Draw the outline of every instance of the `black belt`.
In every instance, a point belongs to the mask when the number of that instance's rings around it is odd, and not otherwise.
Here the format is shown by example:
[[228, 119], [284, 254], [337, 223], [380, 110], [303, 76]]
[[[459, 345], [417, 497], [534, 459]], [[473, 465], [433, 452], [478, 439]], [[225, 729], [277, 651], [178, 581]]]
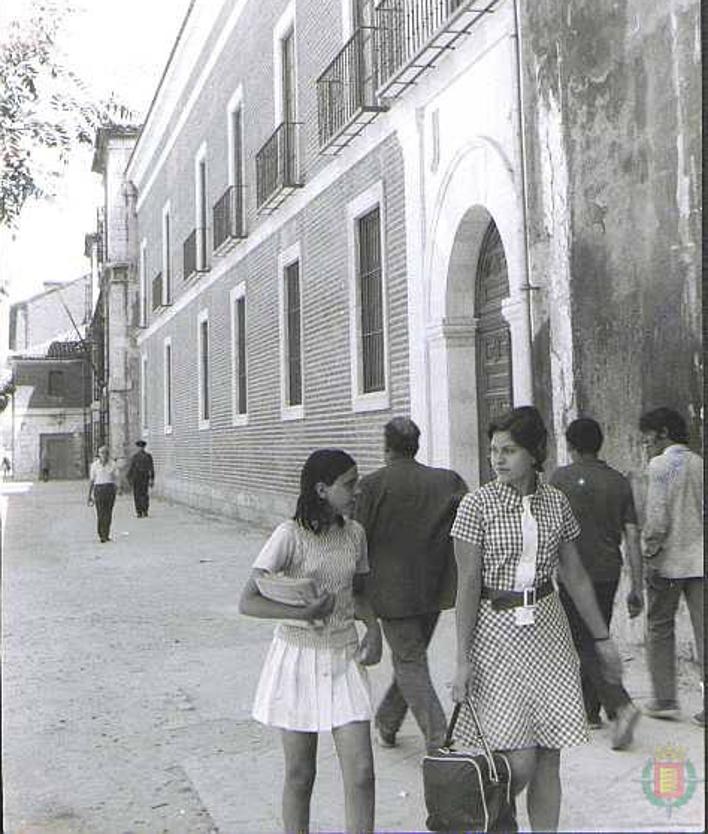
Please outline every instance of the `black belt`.
[[539, 586], [530, 588], [524, 591], [506, 591], [483, 587], [481, 594], [481, 598], [490, 600], [492, 605], [493, 610], [497, 611], [510, 609], [527, 605], [533, 605], [540, 599], [548, 595], [554, 591], [555, 587], [552, 581], [549, 580]]

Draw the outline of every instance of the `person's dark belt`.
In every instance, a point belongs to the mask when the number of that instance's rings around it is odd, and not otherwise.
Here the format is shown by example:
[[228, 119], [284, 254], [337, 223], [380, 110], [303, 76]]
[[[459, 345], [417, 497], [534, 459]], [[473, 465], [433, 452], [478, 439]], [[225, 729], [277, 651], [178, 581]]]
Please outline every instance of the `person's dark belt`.
[[481, 594], [481, 598], [490, 600], [492, 605], [493, 610], [497, 611], [510, 609], [527, 605], [533, 605], [540, 599], [548, 595], [554, 591], [554, 586], [553, 581], [549, 580], [539, 586], [521, 591], [506, 591], [483, 587]]

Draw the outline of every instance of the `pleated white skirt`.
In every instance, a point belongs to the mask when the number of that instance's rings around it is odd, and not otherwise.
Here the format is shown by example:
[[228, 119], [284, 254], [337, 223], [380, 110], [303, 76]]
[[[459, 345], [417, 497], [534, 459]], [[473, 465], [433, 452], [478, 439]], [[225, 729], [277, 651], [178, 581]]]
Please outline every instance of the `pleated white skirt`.
[[252, 715], [258, 722], [271, 726], [305, 732], [321, 732], [356, 721], [370, 720], [373, 714], [367, 670], [353, 659], [356, 645], [339, 648], [322, 648], [294, 645], [276, 635], [271, 643], [257, 687]]

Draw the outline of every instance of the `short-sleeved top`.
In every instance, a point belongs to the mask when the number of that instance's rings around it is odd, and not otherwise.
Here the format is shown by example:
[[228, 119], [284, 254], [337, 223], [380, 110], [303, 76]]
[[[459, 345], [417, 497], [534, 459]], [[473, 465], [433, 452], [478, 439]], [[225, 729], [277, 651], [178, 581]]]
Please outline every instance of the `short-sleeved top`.
[[[451, 532], [452, 537], [478, 545], [482, 551], [482, 578], [485, 588], [514, 591], [516, 569], [522, 554], [522, 496], [516, 489], [506, 484], [494, 481], [467, 495], [461, 501]], [[539, 586], [553, 577], [557, 569], [560, 543], [577, 539], [581, 531], [564, 494], [553, 486], [540, 482], [531, 497], [531, 511], [538, 525], [538, 547], [535, 585]]]
[[341, 526], [335, 524], [319, 534], [303, 527], [294, 520], [283, 522], [276, 528], [256, 558], [254, 568], [295, 578], [312, 578], [320, 593], [326, 592], [335, 594], [335, 607], [322, 628], [303, 621], [278, 623], [276, 635], [296, 644], [320, 647], [332, 646], [340, 647], [357, 639], [354, 624], [353, 580], [355, 574], [364, 574], [369, 572], [365, 531], [358, 522], [346, 518]]
[[637, 518], [631, 486], [626, 478], [601, 460], [584, 460], [555, 470], [550, 482], [565, 494], [580, 525], [581, 533], [576, 543], [583, 563], [593, 582], [613, 581], [619, 578], [622, 562], [620, 547], [625, 524], [637, 524]]
[[119, 478], [118, 468], [116, 463], [110, 460], [104, 465], [100, 459], [95, 459], [91, 465], [90, 470], [90, 479], [95, 486], [110, 484], [117, 485]]
[[468, 488], [461, 477], [451, 470], [428, 467], [408, 458], [399, 458], [360, 481], [355, 516], [362, 524], [366, 532], [371, 570], [366, 583], [367, 594], [377, 615], [386, 618], [409, 617], [453, 607], [455, 601], [456, 575], [450, 529], [458, 504]]

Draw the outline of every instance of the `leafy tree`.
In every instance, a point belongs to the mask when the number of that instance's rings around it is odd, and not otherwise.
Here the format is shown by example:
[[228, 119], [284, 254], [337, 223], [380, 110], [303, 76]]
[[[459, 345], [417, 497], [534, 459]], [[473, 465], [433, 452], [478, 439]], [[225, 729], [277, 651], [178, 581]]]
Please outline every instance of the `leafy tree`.
[[0, 226], [15, 226], [27, 199], [52, 196], [54, 184], [77, 146], [92, 144], [96, 128], [101, 125], [126, 124], [134, 118], [133, 113], [112, 98], [108, 101], [95, 101], [84, 83], [66, 64], [57, 45], [57, 36], [62, 20], [72, 10], [58, 7], [49, 0], [32, 0], [28, 15], [8, 21], [0, 33]]

